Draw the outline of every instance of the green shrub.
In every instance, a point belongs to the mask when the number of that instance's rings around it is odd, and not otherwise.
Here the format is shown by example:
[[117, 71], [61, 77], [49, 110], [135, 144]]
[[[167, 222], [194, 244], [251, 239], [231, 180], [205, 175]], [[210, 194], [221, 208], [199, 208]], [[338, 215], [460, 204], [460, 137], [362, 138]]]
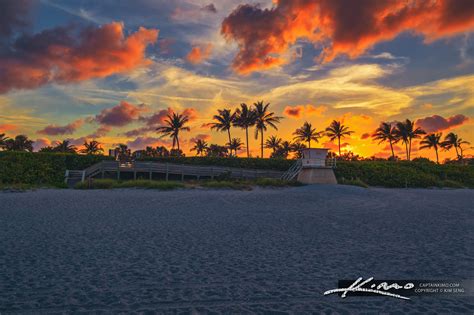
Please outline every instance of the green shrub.
[[442, 180], [444, 181], [440, 181], [439, 184], [440, 187], [453, 188], [466, 188], [462, 184], [456, 181], [450, 180]]
[[359, 179], [370, 186], [391, 187], [435, 187], [439, 186], [439, 182], [445, 180], [453, 180], [458, 182], [467, 187], [474, 187], [474, 167], [470, 166], [456, 165], [438, 165], [434, 163], [399, 161], [401, 162], [378, 161], [359, 161], [355, 162], [338, 162], [335, 172], [336, 176], [339, 181], [343, 178], [348, 179]]

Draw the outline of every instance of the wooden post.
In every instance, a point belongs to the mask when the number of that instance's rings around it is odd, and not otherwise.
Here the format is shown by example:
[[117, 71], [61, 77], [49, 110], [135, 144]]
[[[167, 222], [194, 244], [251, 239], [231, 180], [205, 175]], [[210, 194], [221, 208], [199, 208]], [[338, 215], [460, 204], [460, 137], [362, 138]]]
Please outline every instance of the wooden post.
[[212, 166], [211, 168], [211, 178], [213, 181], [214, 177], [214, 170]]
[[166, 164], [166, 181], [168, 181], [169, 177], [169, 166], [167, 162]]
[[82, 171], [82, 176], [81, 181], [84, 182], [85, 180], [85, 171]]
[[136, 167], [134, 163], [133, 166], [134, 180], [138, 179], [135, 177], [137, 177], [136, 174], [137, 176]]
[[69, 174], [69, 170], [66, 170], [65, 177], [65, 184], [69, 183], [68, 182]]
[[185, 170], [181, 169], [181, 181], [184, 181], [184, 171]]
[[117, 171], [117, 180], [120, 180], [120, 164], [118, 164]]
[[152, 174], [153, 174], [151, 170], [150, 169], [149, 175], [149, 179], [151, 182], [152, 178]]

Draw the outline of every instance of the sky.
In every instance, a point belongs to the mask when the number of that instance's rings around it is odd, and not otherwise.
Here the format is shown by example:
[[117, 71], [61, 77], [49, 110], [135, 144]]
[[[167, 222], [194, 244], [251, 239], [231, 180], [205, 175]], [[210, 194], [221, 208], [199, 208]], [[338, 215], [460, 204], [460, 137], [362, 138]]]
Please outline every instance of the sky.
[[[343, 121], [355, 133], [341, 141], [343, 150], [366, 156], [386, 157], [390, 155], [390, 147], [373, 141], [370, 136], [382, 121], [393, 122], [409, 118], [428, 132], [454, 132], [474, 145], [474, 0], [435, 0], [431, 1], [369, 0], [352, 1], [338, 0], [194, 0], [5, 0], [0, 2], [0, 132], [8, 135], [25, 134], [35, 141], [35, 150], [66, 138], [79, 147], [86, 140], [97, 139], [107, 150], [123, 142], [134, 150], [160, 145], [171, 146], [170, 140], [155, 133], [170, 110], [189, 115], [191, 131], [181, 133], [181, 143], [186, 155], [196, 138], [223, 145], [228, 135], [211, 130], [206, 126], [218, 109], [231, 108], [263, 100], [276, 115], [283, 117], [278, 130], [269, 130], [265, 136], [276, 135], [286, 140], [292, 140], [294, 130], [308, 120], [320, 132], [335, 119]], [[434, 157], [434, 152], [418, 149], [416, 142], [412, 156]], [[333, 149], [337, 146], [324, 136], [316, 146]], [[258, 155], [260, 142], [251, 137], [250, 148], [253, 156]], [[243, 131], [233, 128], [231, 137], [245, 138]], [[455, 157], [455, 152], [441, 152], [441, 159]], [[403, 156], [403, 146], [396, 145], [397, 155]]]

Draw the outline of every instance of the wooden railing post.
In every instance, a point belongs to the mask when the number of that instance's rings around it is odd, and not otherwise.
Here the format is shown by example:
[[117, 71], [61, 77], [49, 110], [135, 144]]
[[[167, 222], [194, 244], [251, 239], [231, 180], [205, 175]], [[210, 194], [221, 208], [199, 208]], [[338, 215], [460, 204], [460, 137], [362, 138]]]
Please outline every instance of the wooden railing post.
[[168, 181], [169, 177], [169, 166], [167, 162], [166, 164], [166, 181]]

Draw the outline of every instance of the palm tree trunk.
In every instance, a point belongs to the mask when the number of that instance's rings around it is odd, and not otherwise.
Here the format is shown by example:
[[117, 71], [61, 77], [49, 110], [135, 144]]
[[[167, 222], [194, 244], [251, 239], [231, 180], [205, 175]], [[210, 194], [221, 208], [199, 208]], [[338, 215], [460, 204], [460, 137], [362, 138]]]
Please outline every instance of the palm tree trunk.
[[338, 137], [338, 142], [339, 154], [339, 158], [341, 155], [341, 148], [340, 141], [340, 137]]
[[229, 144], [230, 146], [231, 140], [230, 128], [226, 130], [228, 131]]
[[259, 129], [261, 130], [261, 158], [263, 158], [264, 142], [264, 137], [263, 128]]
[[247, 154], [247, 158], [251, 157], [250, 156], [249, 151], [249, 142], [248, 131], [248, 127], [245, 128], [246, 132], [246, 144]]
[[411, 154], [412, 144], [412, 140], [410, 137], [409, 141], [409, 145], [408, 156], [408, 160], [411, 161]]
[[435, 147], [436, 157], [437, 164], [439, 164], [438, 151], [437, 147]]
[[460, 157], [457, 146], [454, 146], [456, 151], [457, 159], [460, 159]]
[[311, 140], [309, 140], [308, 143], [308, 148], [311, 149]]
[[389, 141], [392, 155], [393, 160], [395, 158], [393, 146], [391, 138]]
[[178, 153], [180, 151], [180, 147], [178, 135], [175, 136], [178, 150]]
[[408, 147], [408, 143], [406, 140], [405, 144], [406, 150], [406, 158], [408, 162], [409, 159], [409, 154]]

